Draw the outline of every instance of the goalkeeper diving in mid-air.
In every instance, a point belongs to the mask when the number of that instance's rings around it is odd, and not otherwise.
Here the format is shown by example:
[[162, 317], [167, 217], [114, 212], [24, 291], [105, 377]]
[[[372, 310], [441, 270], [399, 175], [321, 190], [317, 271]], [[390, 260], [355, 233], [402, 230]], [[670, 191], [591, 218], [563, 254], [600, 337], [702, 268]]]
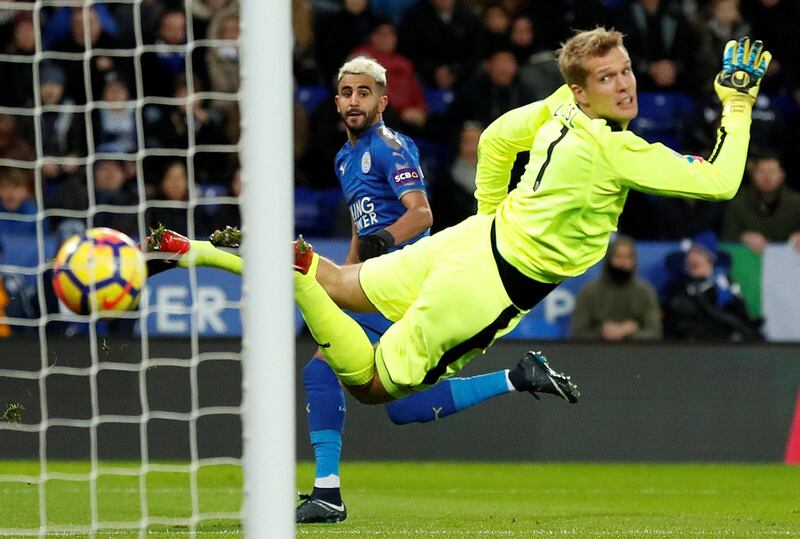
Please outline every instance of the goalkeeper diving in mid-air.
[[[658, 195], [724, 201], [734, 197], [742, 179], [747, 155], [752, 108], [771, 58], [761, 42], [744, 38], [725, 45], [722, 70], [713, 83], [722, 104], [722, 116], [715, 147], [708, 159], [678, 154], [661, 144], [651, 144], [625, 129], [638, 112], [635, 77], [620, 32], [600, 28], [576, 33], [559, 50], [559, 67], [567, 83], [546, 99], [506, 112], [481, 134], [476, 182], [477, 214], [458, 224], [397, 251], [353, 265], [338, 266], [320, 256], [301, 238], [295, 242], [295, 298], [311, 332], [336, 375], [355, 398], [369, 404], [388, 402], [428, 388], [458, 372], [465, 364], [515, 327], [520, 319], [564, 279], [582, 274], [604, 256], [630, 189]], [[342, 309], [381, 313], [394, 323], [374, 347], [363, 331]], [[518, 185], [508, 193], [511, 171], [517, 152], [528, 151], [530, 160]], [[197, 265], [219, 265], [215, 257], [205, 258], [208, 242], [184, 251], [180, 257], [195, 256]], [[569, 398], [575, 390], [573, 383], [560, 376], [552, 383]]]

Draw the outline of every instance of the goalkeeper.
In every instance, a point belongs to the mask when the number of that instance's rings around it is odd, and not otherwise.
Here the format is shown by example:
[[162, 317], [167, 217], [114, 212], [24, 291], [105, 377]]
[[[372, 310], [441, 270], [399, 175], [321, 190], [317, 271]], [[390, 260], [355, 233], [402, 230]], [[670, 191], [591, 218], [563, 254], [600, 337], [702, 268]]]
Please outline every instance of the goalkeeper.
[[[637, 114], [636, 81], [620, 32], [599, 28], [575, 34], [559, 51], [559, 66], [567, 84], [544, 100], [510, 111], [491, 124], [481, 136], [476, 187], [479, 214], [403, 249], [356, 265], [340, 267], [314, 253], [302, 239], [295, 243], [295, 300], [329, 364], [351, 394], [364, 404], [388, 402], [426, 388], [451, 375], [517, 325], [518, 320], [567, 277], [579, 275], [603, 257], [630, 188], [658, 195], [726, 201], [737, 193], [746, 161], [752, 107], [772, 56], [759, 41], [730, 41], [724, 49], [722, 69], [713, 82], [723, 108], [716, 144], [708, 160], [678, 154], [660, 144], [650, 144], [625, 129]], [[340, 309], [381, 313], [394, 322], [374, 349], [362, 328]], [[241, 259], [205, 258], [206, 251], [167, 245], [161, 250], [191, 255], [197, 265], [210, 265], [240, 272]], [[529, 162], [517, 187], [509, 193], [510, 172], [517, 152], [529, 151]], [[569, 400], [576, 400], [576, 389], [567, 379], [548, 369], [553, 389]]]
[[[510, 111], [491, 124], [480, 137], [477, 178], [478, 215], [396, 252], [352, 266], [339, 267], [313, 253], [302, 239], [295, 243], [295, 298], [308, 325], [333, 370], [351, 393], [363, 403], [385, 402], [425, 389], [456, 372], [499, 337], [511, 331], [523, 316], [563, 279], [579, 275], [603, 257], [630, 189], [659, 195], [723, 201], [733, 197], [741, 182], [748, 148], [752, 106], [771, 57], [759, 41], [730, 41], [724, 49], [723, 68], [713, 83], [724, 108], [716, 144], [708, 160], [677, 154], [661, 144], [650, 144], [625, 129], [637, 113], [636, 81], [620, 32], [599, 28], [575, 34], [559, 51], [559, 66], [567, 84], [544, 100]], [[360, 327], [339, 308], [361, 311], [378, 311], [394, 322], [374, 348]], [[508, 193], [510, 173], [517, 152], [529, 151], [529, 162], [518, 186]], [[574, 390], [567, 380], [558, 382], [565, 394]]]

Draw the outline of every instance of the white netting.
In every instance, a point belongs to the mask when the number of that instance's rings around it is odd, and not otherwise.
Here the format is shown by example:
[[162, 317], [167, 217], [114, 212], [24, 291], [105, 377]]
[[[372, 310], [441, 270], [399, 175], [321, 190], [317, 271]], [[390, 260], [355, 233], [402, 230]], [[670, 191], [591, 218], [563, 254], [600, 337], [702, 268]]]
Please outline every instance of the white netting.
[[[195, 34], [195, 27], [227, 24], [197, 15], [192, 3], [133, 0], [96, 3], [55, 0], [31, 2], [0, 2], [0, 23], [11, 32], [10, 49], [0, 57], [4, 73], [29, 73], [30, 79], [0, 80], [5, 97], [32, 88], [28, 102], [3, 101], [0, 111], [0, 175], [27, 176], [33, 189], [32, 204], [0, 213], [1, 271], [8, 302], [0, 296], [0, 335], [11, 333], [11, 339], [0, 341], [0, 413], [16, 402], [24, 406], [21, 424], [0, 419], [0, 536], [196, 535], [207, 525], [223, 536], [238, 533], [241, 516], [241, 371], [238, 339], [208, 340], [203, 335], [236, 334], [241, 296], [228, 294], [238, 286], [238, 278], [192, 269], [145, 287], [141, 309], [112, 321], [72, 314], [54, 304], [49, 278], [56, 249], [66, 234], [99, 225], [129, 224], [129, 233], [141, 240], [158, 218], [186, 211], [185, 233], [198, 238], [231, 213], [238, 197], [230, 189], [237, 164], [238, 131], [221, 135], [221, 131], [237, 125], [238, 79], [228, 91], [211, 91], [205, 58], [215, 56], [235, 67], [239, 40]], [[156, 199], [154, 170], [166, 177], [174, 162], [183, 164], [187, 195]], [[124, 184], [128, 198], [111, 196], [100, 164], [111, 161], [128, 176]], [[176, 9], [186, 20], [185, 44], [152, 39], [147, 35], [167, 31], [182, 17], [163, 23]], [[82, 34], [83, 42], [60, 47], [47, 43], [65, 9], [71, 37]], [[117, 23], [118, 39], [106, 41], [93, 35], [97, 24]], [[65, 97], [53, 102], [42, 86], [61, 80]], [[34, 49], [18, 50], [25, 28], [32, 25]], [[175, 71], [173, 81], [163, 80], [152, 66], [161, 62]], [[174, 95], [148, 95], [149, 87], [176, 85]], [[24, 142], [27, 135], [31, 154], [25, 154], [21, 143], [10, 150], [6, 135]], [[76, 99], [67, 93], [82, 86], [84, 94]], [[118, 99], [122, 86], [129, 92], [129, 98]], [[73, 195], [86, 200], [85, 207], [72, 201]], [[239, 20], [233, 6], [226, 13]]]

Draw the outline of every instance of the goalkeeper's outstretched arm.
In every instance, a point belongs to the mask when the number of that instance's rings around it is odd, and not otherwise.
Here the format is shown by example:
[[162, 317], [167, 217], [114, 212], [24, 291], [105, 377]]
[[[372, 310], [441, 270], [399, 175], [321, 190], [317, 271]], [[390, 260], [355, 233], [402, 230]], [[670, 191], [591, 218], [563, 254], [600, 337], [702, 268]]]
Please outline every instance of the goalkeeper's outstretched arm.
[[722, 103], [722, 118], [714, 150], [706, 160], [693, 157], [677, 155], [661, 144], [651, 144], [636, 136], [628, 133], [616, 140], [615, 146], [607, 151], [609, 166], [628, 187], [653, 194], [713, 200], [728, 200], [736, 194], [743, 176], [750, 135], [751, 111], [758, 93], [760, 82], [767, 70], [772, 56], [759, 40], [752, 43], [747, 37], [737, 41], [730, 41], [726, 46], [723, 57], [723, 68], [715, 80], [715, 89]]

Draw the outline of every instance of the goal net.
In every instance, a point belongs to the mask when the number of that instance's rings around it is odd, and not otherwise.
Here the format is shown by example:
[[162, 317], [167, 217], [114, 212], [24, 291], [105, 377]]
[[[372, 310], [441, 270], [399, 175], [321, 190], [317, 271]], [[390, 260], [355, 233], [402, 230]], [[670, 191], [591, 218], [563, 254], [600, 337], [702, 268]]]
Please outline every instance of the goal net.
[[[261, 2], [246, 0], [116, 0], [100, 3], [81, 0], [45, 0], [32, 2], [0, 2], [0, 78], [0, 472], [0, 537], [217, 536], [260, 535], [254, 508], [266, 505], [260, 521], [280, 520], [275, 537], [288, 536], [294, 476], [293, 390], [293, 353], [289, 253], [285, 246], [291, 231], [290, 117], [279, 112], [270, 120], [253, 103], [291, 95], [288, 7], [271, 7], [272, 20]], [[64, 239], [94, 227], [114, 227], [140, 242], [159, 224], [204, 241], [214, 229], [243, 222], [262, 245], [242, 248], [246, 269], [253, 266], [267, 282], [260, 287], [235, 275], [211, 268], [172, 269], [148, 278], [138, 310], [108, 318], [74, 314], [58, 302], [50, 283], [56, 251]], [[256, 181], [271, 159], [287, 182], [270, 190]], [[264, 82], [265, 62], [283, 78], [277, 90], [247, 87]], [[274, 371], [285, 387], [282, 391], [257, 361], [282, 360]], [[258, 358], [270, 339], [281, 358]], [[288, 411], [276, 424], [265, 411], [277, 405]], [[271, 302], [274, 314], [246, 309]], [[263, 254], [284, 250], [286, 259]], [[239, 122], [245, 114], [259, 121]], [[267, 465], [280, 467], [273, 477]], [[275, 47], [266, 35], [277, 35]]]

